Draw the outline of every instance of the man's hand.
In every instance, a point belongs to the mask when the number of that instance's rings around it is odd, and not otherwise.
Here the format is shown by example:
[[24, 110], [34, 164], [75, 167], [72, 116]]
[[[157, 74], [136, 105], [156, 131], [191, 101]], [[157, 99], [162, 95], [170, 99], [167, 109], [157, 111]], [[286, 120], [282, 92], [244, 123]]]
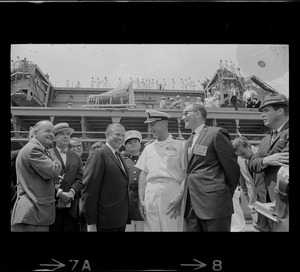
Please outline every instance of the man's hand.
[[145, 213], [146, 214], [145, 202], [143, 201], [139, 201], [139, 208], [140, 214], [143, 219], [144, 221], [145, 219], [145, 215], [146, 217]]
[[58, 197], [59, 197], [59, 199], [67, 204], [73, 200], [73, 195], [68, 192], [61, 192]]
[[263, 160], [263, 166], [282, 166], [289, 165], [289, 152], [284, 152], [280, 153], [276, 153], [266, 157]]
[[170, 201], [167, 212], [167, 216], [168, 214], [172, 214], [170, 216], [171, 220], [173, 217], [175, 220], [178, 215], [179, 217], [181, 213], [182, 201], [183, 197], [180, 195], [178, 195]]
[[69, 204], [65, 202], [64, 202], [60, 199], [59, 199], [57, 204], [57, 208], [59, 209], [64, 208]]

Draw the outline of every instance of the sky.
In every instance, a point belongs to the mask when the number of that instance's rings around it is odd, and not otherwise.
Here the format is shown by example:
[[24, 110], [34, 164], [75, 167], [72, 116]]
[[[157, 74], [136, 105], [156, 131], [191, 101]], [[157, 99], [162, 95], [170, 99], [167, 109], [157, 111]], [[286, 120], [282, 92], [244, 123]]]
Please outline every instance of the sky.
[[[19, 44], [15, 45], [11, 45], [11, 60], [26, 59], [38, 65], [44, 74], [48, 73], [50, 82], [56, 87], [66, 87], [67, 79], [70, 83], [70, 86], [75, 86], [79, 80], [82, 87], [90, 87], [92, 77], [102, 80], [107, 77], [112, 87], [117, 87], [117, 82], [120, 77], [123, 83], [129, 82], [129, 77], [142, 79], [140, 78], [162, 81], [164, 78], [168, 84], [173, 77], [178, 87], [180, 79], [190, 79], [196, 82], [202, 82], [206, 78], [210, 79], [218, 68], [220, 60], [229, 62], [232, 61], [236, 67], [240, 66], [237, 57], [237, 49], [239, 45], [233, 44], [197, 44], [125, 44], [24, 44]], [[289, 97], [289, 70], [285, 74], [274, 80], [265, 82], [281, 93]], [[242, 70], [242, 76], [250, 76], [247, 72]]]

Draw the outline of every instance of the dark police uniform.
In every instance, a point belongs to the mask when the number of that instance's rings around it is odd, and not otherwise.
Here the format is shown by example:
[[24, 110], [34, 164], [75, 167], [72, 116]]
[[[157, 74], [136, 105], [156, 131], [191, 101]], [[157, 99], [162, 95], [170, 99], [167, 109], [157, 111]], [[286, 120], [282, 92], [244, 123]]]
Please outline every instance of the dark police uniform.
[[124, 155], [124, 153], [122, 154], [125, 162], [129, 170], [129, 190], [130, 210], [130, 219], [136, 221], [143, 221], [143, 219], [140, 214], [139, 209], [139, 203], [138, 186], [138, 182], [141, 171], [141, 170], [135, 167], [135, 165], [138, 160], [139, 156], [137, 154], [136, 156], [128, 154], [127, 151]]

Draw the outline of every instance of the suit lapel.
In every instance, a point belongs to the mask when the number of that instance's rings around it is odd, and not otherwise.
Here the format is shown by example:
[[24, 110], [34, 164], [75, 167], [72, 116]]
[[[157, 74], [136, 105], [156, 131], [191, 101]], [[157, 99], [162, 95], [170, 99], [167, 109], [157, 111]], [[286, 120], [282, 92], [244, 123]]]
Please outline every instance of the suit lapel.
[[190, 165], [190, 161], [191, 162], [194, 155], [193, 152], [193, 148], [194, 150], [195, 145], [200, 143], [207, 132], [208, 129], [207, 126], [204, 126], [200, 132], [200, 134], [199, 134], [197, 139], [191, 151], [191, 152], [190, 160], [188, 160], [188, 150], [189, 143], [191, 139], [191, 136], [188, 140], [186, 144], [186, 153], [187, 155], [186, 155], [188, 167]]
[[[288, 127], [289, 129], [289, 120], [282, 128], [280, 132], [278, 132], [272, 144], [270, 144], [270, 149], [274, 148], [273, 147], [276, 143], [282, 134], [286, 132], [285, 131]], [[272, 133], [268, 136], [270, 136], [269, 142], [271, 143], [272, 139]]]
[[59, 152], [56, 147], [54, 148], [53, 149], [53, 150], [56, 156], [59, 160], [61, 164], [63, 169], [67, 168], [66, 167], [61, 157]]
[[68, 151], [66, 155], [66, 167], [67, 169], [70, 162], [71, 157], [70, 159], [71, 156], [71, 153]]
[[207, 126], [204, 126], [200, 132], [200, 133], [195, 143], [196, 144], [200, 144], [200, 143], [205, 135], [208, 129]]
[[194, 156], [193, 151], [196, 144], [197, 144], [199, 145], [205, 135], [207, 131], [207, 126], [204, 126], [200, 132], [196, 141], [193, 147], [191, 152], [192, 152], [191, 160], [193, 156]]
[[130, 176], [129, 175], [128, 169], [125, 162], [121, 156], [119, 156], [120, 160], [122, 161], [126, 176]]
[[[108, 146], [104, 146], [107, 148], [107, 152], [111, 158], [115, 161], [118, 166], [122, 171], [126, 175], [128, 176], [128, 172], [127, 174], [126, 171], [125, 169], [125, 173], [123, 170], [123, 168], [122, 168], [120, 160], [117, 159], [115, 155]], [[125, 168], [126, 169], [125, 166], [124, 162], [122, 161], [124, 166], [124, 170]], [[120, 155], [119, 158], [121, 158]]]

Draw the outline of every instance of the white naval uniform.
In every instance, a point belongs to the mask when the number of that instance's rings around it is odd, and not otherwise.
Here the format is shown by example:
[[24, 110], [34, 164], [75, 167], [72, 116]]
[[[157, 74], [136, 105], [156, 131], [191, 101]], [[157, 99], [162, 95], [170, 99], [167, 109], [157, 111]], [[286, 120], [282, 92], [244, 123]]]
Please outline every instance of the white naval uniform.
[[184, 143], [183, 141], [173, 139], [171, 133], [165, 141], [156, 141], [146, 146], [139, 159], [136, 165], [136, 167], [147, 173], [145, 193], [145, 210], [146, 216], [144, 223], [144, 231], [183, 231], [183, 208], [180, 216], [172, 219], [166, 214], [170, 201], [177, 196], [181, 183], [185, 178], [185, 166]]

